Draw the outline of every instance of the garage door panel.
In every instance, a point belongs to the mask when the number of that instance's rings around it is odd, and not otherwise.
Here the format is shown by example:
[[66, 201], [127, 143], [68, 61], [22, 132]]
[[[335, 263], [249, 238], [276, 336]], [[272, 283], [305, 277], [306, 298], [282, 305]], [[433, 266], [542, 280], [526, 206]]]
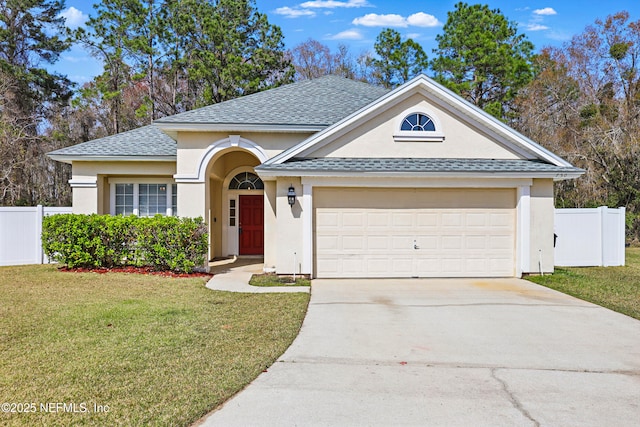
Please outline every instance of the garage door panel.
[[415, 261], [416, 272], [415, 276], [422, 277], [436, 277], [441, 275], [440, 260], [435, 257], [430, 258], [420, 258]]
[[394, 212], [392, 215], [392, 221], [393, 227], [405, 227], [409, 228], [414, 227], [414, 214], [410, 212]]
[[341, 267], [339, 264], [339, 258], [336, 256], [331, 257], [331, 256], [324, 255], [317, 258], [316, 263], [318, 271], [322, 272], [324, 277], [340, 277], [339, 274], [341, 274]]
[[358, 250], [362, 250], [366, 248], [365, 240], [367, 240], [365, 236], [343, 236], [342, 239], [341, 249], [348, 251]]
[[340, 214], [338, 212], [324, 211], [318, 211], [316, 214], [316, 226], [321, 228], [336, 227], [336, 229], [339, 225], [338, 221], [339, 221]]
[[316, 239], [317, 251], [320, 253], [325, 252], [331, 250], [336, 250], [340, 247], [339, 239], [339, 235], [331, 235], [326, 234], [322, 235], [318, 235]]
[[463, 236], [451, 235], [447, 235], [441, 237], [442, 245], [442, 250], [455, 250], [459, 251], [459, 250], [463, 249]]
[[393, 249], [393, 245], [388, 236], [384, 235], [382, 236], [368, 236], [366, 242], [366, 247], [371, 250], [375, 251], [376, 250], [389, 250]]
[[390, 220], [390, 213], [367, 213], [367, 223], [368, 227], [376, 228], [375, 227], [384, 229], [388, 229], [391, 223]]
[[349, 198], [339, 189], [330, 190], [339, 194], [334, 198], [330, 197], [329, 190], [321, 189], [319, 198], [314, 192], [315, 214], [316, 275], [320, 277], [468, 277], [514, 276], [515, 272], [515, 190], [422, 190], [409, 193], [401, 201], [394, 192], [374, 191], [369, 200], [362, 194], [349, 191]]
[[509, 236], [490, 236], [488, 239], [488, 249], [495, 250], [501, 250], [510, 253], [512, 249], [513, 243], [513, 239]]
[[466, 236], [465, 241], [465, 249], [472, 250], [482, 250], [486, 249], [487, 245], [487, 241], [486, 236], [480, 235], [476, 236]]
[[[412, 275], [413, 267], [413, 260], [411, 256], [403, 258], [396, 258], [391, 261], [391, 265], [393, 272], [401, 276], [408, 277]], [[387, 260], [382, 260], [381, 264], [390, 262]]]
[[361, 228], [365, 226], [365, 222], [366, 214], [363, 212], [346, 212], [342, 214], [342, 227], [345, 229], [354, 228]]
[[440, 236], [428, 235], [420, 234], [422, 235], [416, 235], [414, 239], [411, 239], [409, 243], [409, 247], [413, 248], [414, 245], [413, 240], [415, 240], [415, 244], [418, 245], [419, 249], [423, 251], [426, 250], [436, 250], [441, 248], [441, 240]]
[[442, 227], [461, 227], [463, 223], [463, 214], [456, 212], [440, 212], [441, 218], [441, 223]]
[[491, 221], [490, 222], [490, 227], [502, 228], [506, 230], [512, 228], [513, 220], [513, 215], [505, 213], [492, 213], [490, 216]]
[[443, 257], [441, 261], [442, 263], [442, 273], [447, 276], [452, 277], [458, 277], [466, 271], [464, 270], [465, 262], [457, 257]]
[[349, 257], [342, 260], [342, 270], [347, 277], [357, 277], [357, 275], [361, 273], [364, 269], [365, 264], [365, 260], [360, 257]]
[[434, 213], [423, 213], [419, 211], [416, 214], [417, 222], [417, 226], [421, 229], [425, 229], [427, 228], [432, 229], [438, 226], [438, 214]]
[[482, 228], [486, 227], [490, 219], [486, 213], [467, 213], [465, 219], [465, 223], [467, 227], [472, 228], [477, 227]]

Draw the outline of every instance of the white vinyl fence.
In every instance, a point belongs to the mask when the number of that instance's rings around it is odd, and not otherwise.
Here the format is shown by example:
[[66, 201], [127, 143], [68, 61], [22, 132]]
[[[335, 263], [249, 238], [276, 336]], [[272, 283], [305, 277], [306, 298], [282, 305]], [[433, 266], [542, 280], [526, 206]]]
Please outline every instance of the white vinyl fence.
[[625, 266], [625, 208], [621, 207], [616, 209], [603, 207], [588, 209], [555, 209], [555, 233], [557, 237], [555, 252], [555, 266]]
[[[555, 251], [555, 265], [562, 266], [617, 266], [625, 264], [625, 208], [612, 209], [605, 207], [590, 209], [555, 209], [555, 232], [557, 236]], [[44, 216], [60, 213], [72, 213], [71, 207], [0, 207], [0, 266], [27, 264], [38, 264], [47, 262], [42, 250], [41, 242], [42, 220]]]
[[47, 262], [42, 250], [41, 240], [42, 222], [44, 216], [61, 213], [72, 213], [72, 207], [44, 207], [40, 205], [36, 207], [0, 207], [0, 266], [28, 264], [41, 264]]

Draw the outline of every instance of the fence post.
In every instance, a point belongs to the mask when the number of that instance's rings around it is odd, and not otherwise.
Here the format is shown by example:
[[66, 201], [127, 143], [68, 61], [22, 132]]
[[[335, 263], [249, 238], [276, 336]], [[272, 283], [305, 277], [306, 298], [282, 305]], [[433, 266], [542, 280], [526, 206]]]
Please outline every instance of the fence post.
[[618, 230], [618, 236], [621, 236], [619, 244], [619, 250], [618, 265], [624, 266], [626, 261], [626, 252], [625, 254], [626, 246], [626, 207], [618, 207], [619, 213]]
[[41, 236], [42, 232], [42, 226], [44, 214], [44, 210], [42, 205], [37, 205], [36, 210], [35, 222], [36, 236], [35, 235], [36, 243], [35, 241], [36, 247], [36, 264], [43, 264], [44, 262]]
[[604, 236], [604, 231], [606, 228], [605, 222], [606, 220], [606, 214], [607, 206], [601, 206], [597, 208], [598, 216], [599, 216], [598, 221], [599, 226], [598, 235], [600, 236], [599, 255], [599, 266], [605, 266], [605, 254], [606, 236]]

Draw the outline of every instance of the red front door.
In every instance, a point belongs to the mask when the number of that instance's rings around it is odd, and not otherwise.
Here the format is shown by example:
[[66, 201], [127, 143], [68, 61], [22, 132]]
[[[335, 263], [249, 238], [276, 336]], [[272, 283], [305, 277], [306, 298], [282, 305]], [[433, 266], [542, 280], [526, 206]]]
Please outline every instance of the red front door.
[[240, 195], [239, 200], [239, 255], [262, 255], [264, 251], [264, 203], [262, 195]]

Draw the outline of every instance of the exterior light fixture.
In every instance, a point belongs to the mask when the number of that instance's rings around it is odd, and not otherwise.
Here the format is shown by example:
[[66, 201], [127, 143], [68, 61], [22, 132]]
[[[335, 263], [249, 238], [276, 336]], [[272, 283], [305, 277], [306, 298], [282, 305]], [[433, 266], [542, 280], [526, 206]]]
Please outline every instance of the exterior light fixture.
[[296, 199], [296, 195], [295, 190], [293, 186], [289, 186], [287, 196], [288, 200], [288, 204], [292, 207], [295, 203]]

